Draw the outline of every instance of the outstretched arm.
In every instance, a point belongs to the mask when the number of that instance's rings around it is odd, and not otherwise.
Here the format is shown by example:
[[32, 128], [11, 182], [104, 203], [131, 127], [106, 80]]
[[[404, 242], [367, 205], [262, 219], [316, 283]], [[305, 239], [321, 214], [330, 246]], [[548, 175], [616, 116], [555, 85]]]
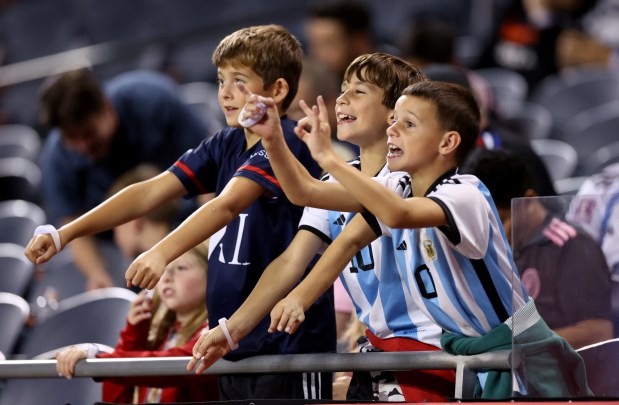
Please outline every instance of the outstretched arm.
[[[267, 267], [249, 296], [227, 322], [227, 327], [233, 341], [238, 342], [250, 333], [269, 312], [277, 302], [288, 293], [303, 275], [305, 270], [322, 244], [322, 240], [311, 232], [300, 229], [286, 250], [272, 262]], [[220, 327], [218, 326], [201, 336], [193, 349], [193, 356], [187, 366], [188, 371], [193, 370], [199, 360], [203, 358], [202, 362], [196, 370], [196, 374], [200, 374], [231, 350], [227, 340]]]
[[204, 204], [173, 231], [149, 250], [143, 253], [131, 264], [126, 272], [125, 277], [128, 286], [138, 286], [142, 288], [152, 289], [156, 285], [164, 271], [166, 265], [193, 247], [202, 242], [227, 225], [261, 196], [265, 189], [254, 181], [239, 176], [232, 179], [218, 196]]
[[[272, 99], [251, 94], [243, 86], [239, 86], [248, 96], [245, 109], [250, 115], [257, 111], [256, 103], [263, 103], [268, 107], [264, 118], [248, 129], [262, 138], [262, 143], [268, 154], [271, 166], [287, 197], [296, 205], [305, 206], [349, 212], [356, 212], [362, 209], [359, 203], [352, 199], [347, 191], [338, 184], [322, 182], [314, 178], [296, 158], [288, 147], [284, 138], [278, 111]], [[313, 131], [324, 133], [330, 138], [330, 130], [326, 108], [324, 108], [320, 117], [320, 122], [312, 127]], [[301, 121], [298, 125], [304, 125], [305, 121]]]
[[271, 312], [271, 322], [269, 331], [284, 331], [288, 333], [294, 333], [298, 327], [305, 318], [304, 313], [334, 282], [347, 264], [354, 256], [359, 251], [378, 237], [359, 213], [345, 228], [329, 247], [307, 277], [301, 283], [273, 308]]
[[[62, 248], [77, 238], [98, 233], [144, 215], [171, 199], [180, 197], [186, 193], [184, 186], [173, 174], [166, 171], [152, 179], [129, 186], [78, 218], [61, 227], [58, 231]], [[24, 252], [28, 259], [37, 264], [45, 263], [58, 252], [50, 234], [38, 234], [31, 239]]]

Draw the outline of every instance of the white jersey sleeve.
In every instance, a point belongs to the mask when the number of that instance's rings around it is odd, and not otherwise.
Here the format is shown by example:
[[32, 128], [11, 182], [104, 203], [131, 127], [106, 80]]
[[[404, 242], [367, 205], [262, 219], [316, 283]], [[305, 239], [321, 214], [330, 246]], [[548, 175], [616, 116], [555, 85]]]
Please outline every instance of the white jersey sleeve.
[[448, 180], [435, 191], [430, 193], [427, 197], [438, 203], [443, 209], [447, 218], [448, 225], [439, 228], [453, 245], [455, 250], [472, 259], [481, 259], [486, 253], [490, 236], [490, 228], [496, 220], [492, 208], [479, 187], [480, 182], [476, 177], [460, 175], [458, 181], [453, 181], [455, 177]]
[[329, 222], [328, 211], [323, 209], [309, 207], [305, 207], [302, 217], [299, 223], [298, 230], [306, 230], [313, 233], [320, 238], [323, 242], [317, 254], [323, 254], [327, 247], [332, 242]]

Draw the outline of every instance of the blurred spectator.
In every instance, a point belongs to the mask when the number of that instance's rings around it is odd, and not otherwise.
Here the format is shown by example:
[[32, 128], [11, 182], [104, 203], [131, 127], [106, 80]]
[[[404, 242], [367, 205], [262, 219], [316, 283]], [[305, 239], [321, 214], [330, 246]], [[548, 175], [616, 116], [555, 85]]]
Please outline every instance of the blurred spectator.
[[614, 163], [606, 167], [598, 173], [590, 177], [584, 182], [573, 201], [568, 212], [568, 218], [576, 223], [587, 232], [600, 244], [606, 258], [607, 264], [611, 274], [612, 302], [614, 321], [615, 336], [619, 336], [619, 202], [619, 163]]
[[[522, 74], [528, 80], [530, 90], [542, 79], [548, 75], [556, 73], [560, 67], [556, 60], [557, 39], [562, 31], [569, 28], [579, 28], [579, 24], [582, 18], [595, 4], [597, 0], [514, 0], [501, 17], [496, 29], [495, 40], [485, 50], [477, 67], [497, 66], [513, 70]], [[579, 49], [582, 53], [589, 50]]]
[[343, 77], [347, 67], [357, 56], [374, 52], [376, 47], [374, 42], [372, 30], [372, 19], [370, 11], [363, 3], [352, 0], [323, 2], [312, 8], [305, 26], [305, 34], [308, 48], [307, 52], [309, 57], [325, 64], [333, 71], [338, 78]]
[[421, 68], [426, 65], [431, 64], [459, 64], [455, 55], [456, 34], [451, 26], [437, 19], [428, 19], [426, 20], [420, 20], [411, 24], [409, 31], [403, 39], [400, 45], [400, 50], [403, 58], [413, 64]]
[[607, 259], [608, 265], [612, 272], [613, 280], [619, 283], [619, 164], [615, 163], [606, 167], [600, 172], [588, 178], [581, 187], [570, 211], [569, 218], [588, 232], [601, 245]]
[[[63, 74], [45, 88], [42, 97], [42, 118], [45, 124], [53, 128], [45, 142], [41, 157], [41, 164], [43, 175], [43, 200], [50, 222], [57, 224], [66, 223], [99, 204], [110, 187], [119, 176], [140, 163], [151, 163], [164, 170], [186, 151], [198, 145], [208, 134], [207, 126], [178, 98], [175, 85], [167, 78], [154, 72], [128, 72], [115, 77], [101, 87], [88, 70], [82, 69]], [[87, 279], [87, 290], [113, 286], [112, 280], [106, 269], [95, 241], [91, 236], [75, 240], [71, 250], [77, 266]]]
[[599, 246], [588, 234], [562, 219], [560, 213], [551, 212], [531, 187], [531, 179], [524, 162], [517, 157], [504, 150], [478, 152], [475, 160], [469, 162], [465, 171], [474, 174], [487, 186], [493, 198], [513, 250], [514, 259], [519, 270], [521, 278], [542, 317], [549, 327], [569, 342], [575, 349], [613, 338], [609, 272], [602, 252]]
[[[503, 148], [512, 152], [528, 164], [532, 174], [533, 188], [539, 195], [556, 195], [555, 190], [547, 169], [541, 159], [534, 151], [525, 135], [511, 132], [506, 128], [501, 127], [500, 122], [488, 107], [487, 97], [472, 88], [481, 110], [481, 131], [476, 148], [468, 159], [474, 159], [474, 155], [480, 150]], [[465, 68], [447, 64], [435, 64], [426, 66], [423, 70], [427, 77], [432, 80], [443, 81], [459, 84], [471, 88], [471, 82], [468, 75], [469, 71]]]

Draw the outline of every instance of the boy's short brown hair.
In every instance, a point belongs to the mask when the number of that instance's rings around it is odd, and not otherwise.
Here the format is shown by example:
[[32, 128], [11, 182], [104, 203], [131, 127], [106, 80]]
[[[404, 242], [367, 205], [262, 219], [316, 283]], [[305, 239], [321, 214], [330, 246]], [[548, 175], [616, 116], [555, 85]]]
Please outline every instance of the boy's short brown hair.
[[424, 82], [416, 83], [408, 87], [403, 91], [403, 95], [418, 97], [428, 101], [436, 107], [436, 119], [443, 130], [448, 131], [455, 131], [459, 133], [461, 138], [461, 142], [456, 152], [457, 163], [460, 165], [473, 148], [480, 132], [480, 111], [477, 103], [471, 91], [463, 86], [450, 83], [430, 80]]
[[44, 89], [41, 98], [41, 120], [46, 126], [65, 128], [81, 124], [94, 115], [102, 111], [105, 101], [103, 92], [99, 84], [88, 69], [84, 68], [64, 73], [59, 76]]
[[213, 53], [212, 60], [215, 66], [236, 65], [247, 66], [262, 78], [264, 90], [279, 78], [285, 79], [289, 87], [289, 92], [282, 104], [284, 112], [289, 107], [297, 92], [299, 80], [302, 69], [302, 63], [303, 53], [299, 41], [288, 31], [283, 26], [273, 24], [271, 25], [253, 26], [239, 30], [225, 37], [219, 44]]
[[380, 53], [365, 54], [358, 57], [349, 65], [344, 75], [344, 81], [350, 81], [354, 75], [361, 80], [375, 85], [384, 90], [382, 104], [390, 109], [393, 109], [398, 98], [401, 96], [404, 89], [411, 84], [426, 80], [425, 76], [417, 67], [402, 59], [393, 55], [378, 52]]

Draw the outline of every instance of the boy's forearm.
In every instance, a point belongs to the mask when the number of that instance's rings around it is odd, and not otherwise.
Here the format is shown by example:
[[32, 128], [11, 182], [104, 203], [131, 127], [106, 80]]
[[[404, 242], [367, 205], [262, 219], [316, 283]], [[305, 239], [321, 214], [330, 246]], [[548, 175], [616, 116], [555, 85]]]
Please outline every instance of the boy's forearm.
[[399, 220], [402, 215], [400, 210], [407, 210], [403, 203], [403, 199], [377, 182], [352, 167], [336, 156], [330, 156], [321, 162], [321, 166], [331, 174], [350, 194], [355, 199], [366, 209], [374, 214], [389, 226], [393, 226], [395, 221]]
[[358, 252], [374, 240], [376, 236], [364, 220], [358, 214], [344, 229], [344, 231], [338, 236], [324, 253], [318, 262], [307, 276], [289, 295], [293, 296], [301, 302], [305, 311], [331, 286], [355, 255]]
[[112, 228], [144, 215], [157, 206], [160, 203], [149, 198], [144, 194], [148, 192], [147, 187], [140, 184], [136, 184], [128, 187], [102, 203], [85, 214], [61, 227], [59, 230], [62, 246], [64, 246], [77, 238], [95, 234]]
[[286, 195], [290, 201], [297, 205], [304, 206], [310, 205], [310, 197], [312, 184], [317, 181], [298, 160], [288, 147], [282, 133], [281, 136], [275, 137], [271, 140], [263, 140], [263, 144], [268, 154], [270, 163], [274, 171], [276, 177], [280, 183]]
[[307, 231], [301, 230], [297, 234], [287, 249], [266, 268], [250, 295], [228, 321], [228, 327], [234, 341], [238, 342], [253, 330], [263, 318], [267, 316], [271, 310], [294, 286], [300, 280], [322, 243], [322, 240], [315, 235]]

